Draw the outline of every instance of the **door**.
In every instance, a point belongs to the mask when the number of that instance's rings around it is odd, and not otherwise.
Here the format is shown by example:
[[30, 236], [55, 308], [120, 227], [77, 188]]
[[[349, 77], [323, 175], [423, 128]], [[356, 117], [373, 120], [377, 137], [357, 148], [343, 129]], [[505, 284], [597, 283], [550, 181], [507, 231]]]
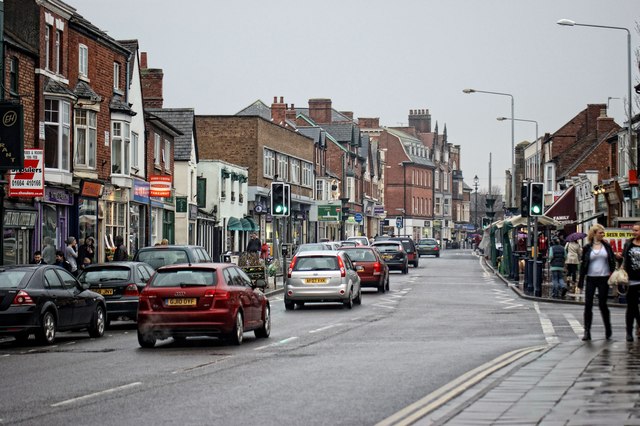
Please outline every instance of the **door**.
[[250, 317], [252, 326], [257, 326], [257, 324], [261, 319], [261, 298], [260, 300], [261, 291], [253, 288], [251, 279], [241, 268], [236, 268], [240, 278], [244, 285], [243, 286], [248, 297], [250, 301], [249, 306], [251, 313]]
[[74, 275], [63, 269], [59, 268], [55, 271], [58, 273], [65, 288], [73, 297], [73, 323], [78, 325], [87, 324], [89, 323], [93, 315], [94, 307], [94, 297], [90, 296], [88, 291], [80, 289]]
[[49, 298], [55, 305], [58, 313], [58, 325], [61, 329], [72, 325], [73, 318], [74, 300], [73, 294], [66, 288], [56, 272], [57, 267], [55, 268], [49, 268], [44, 272], [45, 284]]

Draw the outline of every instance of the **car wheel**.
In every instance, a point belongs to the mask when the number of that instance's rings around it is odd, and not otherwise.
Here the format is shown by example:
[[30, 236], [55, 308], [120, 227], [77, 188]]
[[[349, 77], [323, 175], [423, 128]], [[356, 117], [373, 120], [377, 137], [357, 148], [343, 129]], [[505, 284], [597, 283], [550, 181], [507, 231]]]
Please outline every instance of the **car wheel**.
[[419, 264], [419, 262], [417, 259], [413, 264], [414, 268], [418, 268]]
[[105, 310], [101, 305], [97, 305], [95, 310], [93, 316], [91, 324], [89, 328], [89, 333], [90, 337], [96, 338], [100, 338], [104, 335], [105, 327]]
[[357, 297], [356, 298], [354, 302], [355, 304], [360, 305], [362, 304], [362, 298], [361, 287], [358, 291]]
[[56, 320], [54, 314], [50, 311], [46, 311], [41, 319], [41, 325], [36, 335], [38, 342], [43, 344], [50, 345], [54, 343], [56, 336]]
[[343, 302], [344, 306], [348, 309], [352, 309], [353, 307], [353, 290], [350, 290], [349, 292], [348, 299]]
[[408, 264], [407, 264], [403, 267], [402, 274], [408, 274]]
[[254, 331], [255, 336], [258, 338], [268, 338], [270, 334], [271, 326], [270, 306], [266, 304], [264, 314], [264, 318], [262, 326]]
[[143, 333], [142, 333], [139, 329], [137, 333], [139, 345], [144, 348], [153, 348], [156, 342], [156, 338], [153, 334]]
[[437, 253], [435, 257], [438, 258], [441, 256], [438, 254]]
[[305, 303], [306, 302], [295, 302], [295, 305], [299, 308], [300, 308], [304, 307]]
[[377, 288], [378, 293], [384, 293], [385, 291], [385, 283], [383, 280], [378, 286], [378, 290]]
[[285, 299], [284, 303], [285, 305], [285, 309], [288, 310], [294, 310], [295, 306], [295, 303], [291, 301]]
[[386, 291], [389, 291], [390, 288], [389, 283], [389, 276], [387, 276], [386, 283]]
[[241, 345], [243, 338], [244, 333], [243, 324], [243, 316], [241, 311], [238, 311], [236, 315], [235, 320], [234, 326], [232, 332], [228, 336], [228, 340], [230, 344], [237, 345]]

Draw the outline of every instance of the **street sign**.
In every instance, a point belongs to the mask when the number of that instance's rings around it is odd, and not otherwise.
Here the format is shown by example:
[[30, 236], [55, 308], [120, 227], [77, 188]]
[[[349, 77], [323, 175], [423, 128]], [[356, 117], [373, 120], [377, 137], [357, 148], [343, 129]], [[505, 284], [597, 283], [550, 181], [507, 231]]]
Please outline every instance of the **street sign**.
[[403, 217], [401, 216], [397, 216], [396, 219], [396, 228], [403, 228]]
[[355, 221], [359, 223], [362, 222], [363, 218], [362, 214], [358, 212], [359, 213], [355, 213], [354, 217]]

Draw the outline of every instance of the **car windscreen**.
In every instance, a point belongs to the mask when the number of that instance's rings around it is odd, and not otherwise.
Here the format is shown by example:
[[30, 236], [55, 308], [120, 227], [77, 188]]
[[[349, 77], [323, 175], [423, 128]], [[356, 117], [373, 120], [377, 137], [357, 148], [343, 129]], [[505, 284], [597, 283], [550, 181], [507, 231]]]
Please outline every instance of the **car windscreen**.
[[152, 268], [157, 269], [162, 266], [184, 263], [189, 263], [188, 253], [184, 250], [178, 249], [154, 249], [152, 250], [139, 251], [138, 256], [138, 261], [148, 263]]
[[298, 257], [294, 265], [293, 271], [300, 271], [323, 270], [338, 270], [338, 262], [336, 256], [306, 256], [304, 257]]
[[0, 288], [6, 289], [7, 288], [23, 288], [25, 287], [29, 277], [31, 276], [31, 272], [27, 271], [15, 270], [5, 270], [0, 272]]
[[375, 254], [369, 249], [349, 249], [345, 251], [350, 258], [354, 262], [375, 262], [376, 258]]
[[160, 271], [156, 272], [151, 282], [151, 287], [177, 287], [200, 286], [215, 286], [217, 283], [217, 275], [215, 270], [211, 269], [169, 269], [171, 270]]
[[405, 250], [406, 251], [410, 253], [413, 252], [413, 246], [411, 242], [406, 240], [403, 240], [399, 242], [401, 242]]
[[111, 282], [126, 281], [130, 280], [131, 272], [129, 268], [123, 267], [106, 267], [102, 269], [89, 269], [81, 273], [81, 274], [78, 278], [80, 282], [90, 284]]

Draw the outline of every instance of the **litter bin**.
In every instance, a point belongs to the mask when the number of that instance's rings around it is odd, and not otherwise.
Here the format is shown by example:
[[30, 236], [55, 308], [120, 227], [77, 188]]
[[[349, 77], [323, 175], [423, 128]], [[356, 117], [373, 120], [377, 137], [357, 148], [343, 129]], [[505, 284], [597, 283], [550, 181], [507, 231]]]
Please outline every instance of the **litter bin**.
[[533, 278], [533, 271], [534, 259], [527, 259], [526, 267], [525, 272], [525, 292], [528, 294], [532, 294], [538, 297], [542, 296], [543, 262], [539, 260], [535, 262], [537, 265], [536, 276], [536, 282], [534, 285]]

